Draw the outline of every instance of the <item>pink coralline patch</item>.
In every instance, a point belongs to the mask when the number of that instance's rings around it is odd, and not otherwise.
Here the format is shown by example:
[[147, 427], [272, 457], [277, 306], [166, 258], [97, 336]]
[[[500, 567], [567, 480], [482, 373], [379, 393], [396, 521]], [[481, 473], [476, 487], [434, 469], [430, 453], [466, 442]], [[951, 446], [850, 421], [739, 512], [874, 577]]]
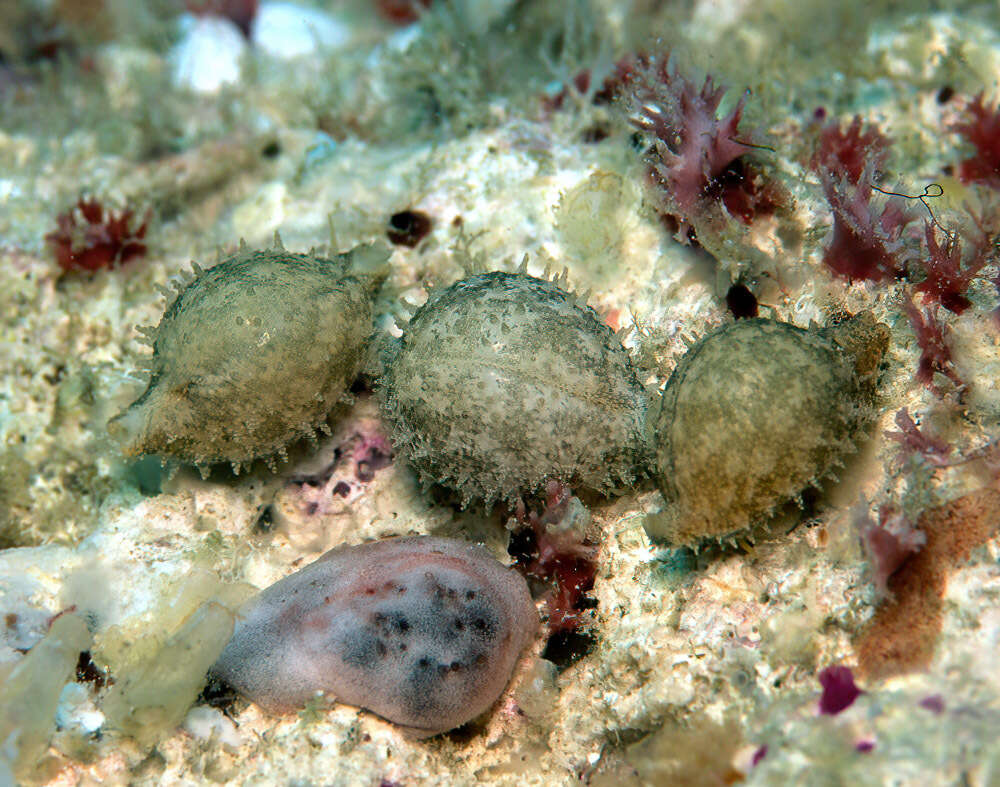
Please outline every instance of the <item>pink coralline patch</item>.
[[811, 168], [822, 175], [825, 171], [851, 184], [859, 184], [869, 169], [880, 169], [884, 167], [892, 141], [875, 126], [870, 126], [864, 130], [861, 116], [855, 116], [847, 129], [835, 122], [823, 127], [820, 132], [818, 145], [810, 162]]
[[955, 467], [972, 462], [980, 462], [994, 479], [1000, 479], [1000, 439], [992, 439], [975, 448], [960, 451], [942, 439], [921, 429], [909, 414], [908, 409], [904, 408], [897, 412], [895, 420], [901, 431], [887, 431], [884, 435], [900, 444], [902, 457], [904, 461], [912, 457], [919, 457], [921, 461], [935, 468]]
[[939, 693], [922, 698], [919, 703], [920, 707], [930, 711], [936, 715], [941, 715], [945, 709], [945, 703], [943, 697]]
[[359, 442], [354, 445], [352, 456], [355, 466], [355, 477], [362, 482], [371, 481], [377, 471], [391, 465], [393, 458], [392, 447], [388, 439], [379, 432], [372, 432], [358, 435]]
[[901, 277], [905, 271], [901, 255], [905, 248], [902, 239], [904, 229], [914, 218], [902, 205], [891, 201], [880, 207], [872, 203], [873, 189], [866, 181], [854, 186], [844, 186], [843, 182], [828, 179], [824, 181], [824, 192], [834, 216], [833, 234], [824, 254], [823, 261], [834, 274], [852, 281], [864, 280], [878, 282]]
[[593, 586], [597, 566], [595, 562], [596, 548], [584, 543], [571, 531], [557, 531], [548, 527], [562, 521], [566, 515], [571, 497], [570, 489], [559, 482], [551, 481], [546, 486], [546, 505], [542, 512], [528, 511], [523, 502], [519, 502], [515, 511], [516, 519], [530, 528], [534, 536], [534, 548], [531, 557], [519, 561], [519, 567], [529, 576], [554, 583], [555, 587], [546, 597], [548, 625], [550, 634], [574, 630], [580, 625], [583, 597]]
[[[995, 329], [1000, 331], [1000, 305], [991, 312], [991, 320]], [[995, 286], [998, 295], [1000, 295], [1000, 271], [996, 275], [990, 278], [991, 283]]]
[[585, 95], [591, 87], [591, 69], [582, 69], [566, 83], [562, 84], [557, 91], [542, 97], [542, 108], [546, 116], [562, 109], [571, 92], [581, 96]]
[[[607, 105], [618, 99], [635, 83], [641, 71], [650, 67], [651, 59], [646, 53], [626, 55], [618, 60], [593, 94], [592, 103], [596, 105]], [[562, 109], [571, 92], [584, 97], [591, 89], [594, 79], [591, 69], [585, 68], [579, 71], [571, 78], [562, 84], [557, 91], [542, 98], [542, 107], [546, 114]]]
[[863, 692], [856, 686], [851, 669], [845, 666], [835, 665], [824, 669], [819, 673], [818, 678], [822, 688], [822, 692], [819, 702], [819, 710], [821, 714], [830, 715], [836, 715], [850, 707]]
[[716, 195], [729, 214], [747, 225], [751, 224], [756, 217], [774, 214], [781, 203], [781, 196], [774, 184], [769, 181], [749, 162], [743, 157], [733, 162], [714, 182], [707, 193], [711, 196]]
[[144, 240], [150, 216], [149, 212], [140, 223], [131, 208], [114, 211], [105, 209], [97, 199], [82, 197], [72, 209], [58, 215], [56, 219], [57, 229], [44, 236], [63, 271], [81, 270], [93, 272], [105, 268], [114, 268], [146, 253], [147, 248]]
[[350, 498], [359, 488], [373, 480], [377, 472], [392, 464], [393, 456], [391, 445], [387, 437], [373, 424], [362, 419], [352, 430], [347, 431], [345, 438], [335, 447], [332, 461], [318, 472], [293, 476], [288, 483], [299, 486], [299, 495], [304, 513], [310, 516], [322, 516], [329, 511], [334, 498]]
[[421, 14], [431, 6], [431, 0], [375, 0], [374, 5], [378, 13], [385, 19], [390, 22], [401, 26], [410, 24], [418, 20]]
[[1000, 188], [1000, 107], [988, 107], [984, 100], [984, 94], [980, 93], [965, 106], [965, 119], [954, 125], [954, 129], [975, 149], [975, 153], [961, 162], [958, 168], [958, 176], [964, 183], [974, 182], [983, 183], [994, 188]]

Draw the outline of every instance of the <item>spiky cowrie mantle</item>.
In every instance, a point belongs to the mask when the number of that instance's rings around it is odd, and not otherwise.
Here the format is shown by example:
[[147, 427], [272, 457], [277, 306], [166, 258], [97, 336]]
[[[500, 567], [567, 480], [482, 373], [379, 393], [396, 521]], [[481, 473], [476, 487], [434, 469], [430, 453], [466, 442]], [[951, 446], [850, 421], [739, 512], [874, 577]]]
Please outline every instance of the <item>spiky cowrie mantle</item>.
[[388, 256], [386, 249], [365, 245], [331, 259], [284, 250], [277, 238], [274, 249], [252, 250], [245, 247], [206, 271], [195, 266], [195, 277], [181, 285], [156, 328], [145, 330], [153, 349], [147, 390], [108, 426], [121, 441], [126, 456], [153, 455], [206, 467], [217, 462], [231, 462], [235, 469], [256, 459], [282, 455], [287, 444], [326, 426], [325, 418], [358, 375], [372, 328], [372, 294], [383, 274], [376, 273]]
[[888, 346], [889, 330], [866, 311], [830, 327], [806, 329], [764, 318], [740, 320], [712, 331], [687, 351], [673, 372], [656, 414], [651, 417], [656, 455], [655, 476], [668, 505], [663, 513], [647, 517], [646, 529], [650, 536], [681, 544], [729, 536], [770, 516], [773, 511], [831, 472], [855, 446], [855, 440], [874, 415], [872, 403], [879, 363]]
[[391, 349], [380, 389], [383, 411], [393, 426], [393, 440], [425, 482], [436, 482], [457, 491], [465, 502], [491, 502], [539, 489], [549, 478], [602, 491], [630, 483], [643, 472], [648, 456], [644, 431], [647, 397], [619, 337], [579, 298], [552, 281], [520, 273], [492, 272], [474, 275], [433, 294], [413, 316], [400, 341]]

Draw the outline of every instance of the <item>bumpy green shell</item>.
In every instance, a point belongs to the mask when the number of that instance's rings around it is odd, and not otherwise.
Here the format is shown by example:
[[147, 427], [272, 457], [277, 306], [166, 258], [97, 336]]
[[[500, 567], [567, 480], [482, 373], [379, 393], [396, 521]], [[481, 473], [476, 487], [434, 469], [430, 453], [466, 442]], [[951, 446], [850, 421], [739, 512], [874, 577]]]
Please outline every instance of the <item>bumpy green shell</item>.
[[549, 478], [606, 492], [634, 480], [649, 459], [644, 432], [647, 396], [617, 335], [590, 309], [579, 306], [575, 297], [552, 282], [523, 274], [495, 272], [472, 276], [430, 296], [426, 304], [415, 313], [403, 337], [389, 357], [380, 391], [384, 413], [393, 425], [393, 440], [425, 482], [436, 482], [459, 492], [464, 502], [481, 501], [487, 503], [537, 489]]
[[684, 355], [671, 377], [653, 422], [656, 478], [668, 505], [663, 514], [648, 517], [646, 528], [650, 535], [679, 545], [728, 536], [761, 521], [808, 486], [817, 483], [855, 449], [855, 439], [873, 416], [872, 401], [878, 365], [888, 345], [888, 329], [865, 312], [830, 328], [806, 330], [769, 319], [748, 319], [725, 325], [705, 336]]
[[311, 436], [358, 375], [372, 328], [372, 292], [379, 278], [354, 270], [384, 262], [386, 254], [372, 246], [361, 247], [331, 260], [278, 248], [254, 251], [245, 248], [192, 279], [168, 307], [152, 337], [151, 377], [147, 390], [108, 426], [122, 442], [126, 456], [155, 455], [201, 466], [227, 461], [236, 466], [283, 451], [286, 445], [303, 436]]

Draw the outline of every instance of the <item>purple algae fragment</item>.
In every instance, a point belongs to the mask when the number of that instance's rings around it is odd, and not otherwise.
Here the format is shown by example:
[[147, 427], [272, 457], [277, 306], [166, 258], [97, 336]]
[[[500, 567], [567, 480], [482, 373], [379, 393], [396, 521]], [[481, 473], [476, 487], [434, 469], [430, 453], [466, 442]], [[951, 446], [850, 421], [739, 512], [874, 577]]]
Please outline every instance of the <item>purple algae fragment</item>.
[[855, 747], [856, 751], [860, 753], [869, 753], [874, 750], [875, 746], [875, 741], [871, 740], [862, 740], [858, 741]]
[[851, 669], [844, 666], [835, 665], [826, 668], [820, 672], [818, 676], [822, 689], [822, 694], [819, 701], [819, 712], [828, 715], [836, 715], [851, 706], [863, 692], [856, 686]]
[[939, 715], [943, 713], [945, 709], [945, 703], [943, 697], [939, 694], [930, 695], [919, 701], [919, 706], [930, 711], [937, 715]]
[[768, 747], [765, 743], [757, 749], [752, 756], [751, 765], [755, 767], [768, 755]]

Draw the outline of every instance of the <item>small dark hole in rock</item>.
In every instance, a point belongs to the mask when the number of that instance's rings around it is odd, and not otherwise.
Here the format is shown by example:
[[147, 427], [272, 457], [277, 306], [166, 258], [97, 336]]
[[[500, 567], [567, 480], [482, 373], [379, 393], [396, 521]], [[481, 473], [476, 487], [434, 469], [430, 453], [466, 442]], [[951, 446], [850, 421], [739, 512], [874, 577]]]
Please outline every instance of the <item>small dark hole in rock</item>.
[[109, 684], [114, 684], [113, 680], [106, 671], [101, 669], [93, 662], [89, 651], [82, 651], [79, 655], [75, 673], [75, 678], [77, 683], [91, 683], [94, 688], [98, 690]]
[[196, 700], [196, 704], [204, 704], [217, 709], [232, 719], [233, 706], [239, 698], [238, 692], [230, 685], [214, 676], [210, 675], [206, 684]]
[[534, 557], [537, 553], [537, 539], [534, 532], [531, 528], [525, 528], [511, 533], [507, 550], [509, 555], [518, 563], [522, 563], [526, 565], [531, 562]]
[[607, 139], [610, 135], [610, 130], [606, 125], [600, 124], [596, 124], [585, 129], [582, 133], [581, 141], [587, 144], [595, 144]]
[[261, 154], [266, 158], [276, 158], [282, 151], [280, 144], [276, 140], [269, 143], [262, 149]]
[[734, 284], [729, 289], [726, 295], [726, 299], [727, 307], [736, 319], [741, 319], [750, 318], [758, 316], [758, 302], [754, 294], [744, 284]]
[[394, 214], [390, 217], [387, 235], [390, 241], [394, 244], [413, 248], [431, 231], [433, 224], [432, 220], [427, 214], [420, 211], [405, 210]]
[[822, 494], [821, 490], [812, 487], [808, 487], [801, 492], [802, 506], [802, 517], [810, 517], [815, 515], [819, 504], [822, 498]]
[[597, 642], [597, 637], [591, 633], [572, 630], [555, 632], [548, 640], [541, 657], [550, 660], [561, 672], [592, 651]]
[[481, 721], [471, 721], [442, 735], [454, 744], [461, 746], [471, 743], [485, 729], [485, 724]]
[[253, 526], [253, 532], [261, 534], [270, 533], [274, 527], [274, 510], [272, 505], [265, 505], [259, 509], [258, 516]]

